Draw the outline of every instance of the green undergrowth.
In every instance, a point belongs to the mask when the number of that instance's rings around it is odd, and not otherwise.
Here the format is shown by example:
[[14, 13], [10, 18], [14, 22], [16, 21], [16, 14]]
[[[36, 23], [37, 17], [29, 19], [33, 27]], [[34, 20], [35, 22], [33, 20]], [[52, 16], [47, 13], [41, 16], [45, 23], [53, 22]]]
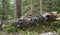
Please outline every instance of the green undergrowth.
[[4, 26], [3, 24], [3, 31], [1, 31], [0, 34], [2, 34], [2, 32], [5, 33], [6, 32], [10, 33], [14, 32], [18, 32], [19, 34], [19, 31], [22, 35], [26, 35], [29, 31], [29, 35], [35, 35], [36, 34], [37, 35], [39, 32], [39, 34], [43, 32], [56, 31], [59, 33], [60, 33], [60, 29], [59, 25], [60, 23], [57, 21], [53, 22], [48, 23], [50, 22], [48, 22], [40, 23], [35, 26], [35, 25], [28, 27], [27, 27], [23, 29], [22, 30], [20, 25], [14, 26], [14, 23], [12, 22], [7, 25]]
[[35, 26], [25, 27], [27, 28], [21, 29], [22, 27], [20, 25], [14, 26], [14, 23], [11, 23], [7, 25], [4, 27], [3, 28], [4, 31], [11, 32], [19, 32], [20, 30], [27, 31], [34, 31], [40, 33], [44, 31], [47, 31], [45, 32], [50, 31], [56, 30], [56, 27], [54, 27], [54, 24], [46, 22], [42, 23], [40, 23]]

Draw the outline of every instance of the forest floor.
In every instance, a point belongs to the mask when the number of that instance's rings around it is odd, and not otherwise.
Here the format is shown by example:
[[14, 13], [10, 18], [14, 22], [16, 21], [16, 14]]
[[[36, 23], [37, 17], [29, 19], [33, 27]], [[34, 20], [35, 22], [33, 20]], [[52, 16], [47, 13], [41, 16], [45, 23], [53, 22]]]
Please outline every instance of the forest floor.
[[[20, 30], [19, 35], [21, 34], [22, 35], [38, 35], [38, 33], [36, 32], [31, 32], [25, 31], [21, 31]], [[4, 31], [0, 31], [0, 35], [12, 35], [12, 33], [9, 33]], [[60, 35], [60, 28], [58, 29], [56, 29], [59, 34]], [[40, 29], [43, 30], [45, 29]], [[46, 30], [46, 27], [45, 28]], [[50, 30], [50, 29], [49, 28], [49, 30]], [[16, 33], [15, 32], [15, 34], [16, 34]], [[18, 33], [17, 32], [17, 34], [18, 34]]]

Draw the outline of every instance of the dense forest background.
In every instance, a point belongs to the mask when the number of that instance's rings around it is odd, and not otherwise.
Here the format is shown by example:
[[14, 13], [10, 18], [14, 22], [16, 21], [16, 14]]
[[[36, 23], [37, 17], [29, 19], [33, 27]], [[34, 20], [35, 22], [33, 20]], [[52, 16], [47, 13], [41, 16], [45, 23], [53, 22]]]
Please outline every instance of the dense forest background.
[[[29, 0], [22, 0], [21, 3], [21, 13], [24, 17], [25, 16], [29, 13], [30, 15], [31, 11], [31, 2], [32, 4], [32, 12], [38, 14], [36, 13], [40, 13], [40, 0], [32, 0], [32, 2]], [[60, 0], [42, 0], [42, 2], [43, 12], [49, 12], [51, 9], [51, 11], [55, 11], [60, 12], [60, 5], [59, 4]], [[11, 17], [15, 14], [13, 14], [14, 10], [14, 0], [6, 0], [4, 1], [5, 5], [4, 3], [5, 9], [4, 7], [5, 15], [8, 19], [13, 19], [13, 17]], [[2, 16], [3, 10], [2, 11], [3, 7], [2, 9], [3, 4], [2, 0], [0, 0], [0, 16]]]

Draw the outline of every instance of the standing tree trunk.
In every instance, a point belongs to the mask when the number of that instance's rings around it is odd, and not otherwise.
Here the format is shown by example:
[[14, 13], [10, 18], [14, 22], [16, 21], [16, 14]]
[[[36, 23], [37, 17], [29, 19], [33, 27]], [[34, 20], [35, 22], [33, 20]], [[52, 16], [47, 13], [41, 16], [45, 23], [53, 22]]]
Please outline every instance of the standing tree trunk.
[[21, 0], [14, 0], [14, 22], [15, 22], [19, 21], [16, 19], [20, 18], [21, 14]]
[[5, 3], [4, 5], [4, 0], [2, 0], [2, 25], [4, 20], [5, 15], [4, 17], [5, 13], [4, 15], [5, 9], [5, 5], [4, 7]]
[[33, 5], [32, 0], [30, 0], [31, 10], [31, 15], [33, 12]]
[[4, 7], [5, 9], [4, 4], [5, 6], [4, 1], [5, 0], [2, 0], [2, 22], [0, 24], [0, 32], [2, 30], [2, 26], [1, 25], [5, 22], [3, 22], [5, 19], [5, 15], [4, 17], [5, 13], [4, 14], [5, 10]]
[[40, 0], [40, 14], [44, 13], [43, 12], [42, 7], [42, 0]]

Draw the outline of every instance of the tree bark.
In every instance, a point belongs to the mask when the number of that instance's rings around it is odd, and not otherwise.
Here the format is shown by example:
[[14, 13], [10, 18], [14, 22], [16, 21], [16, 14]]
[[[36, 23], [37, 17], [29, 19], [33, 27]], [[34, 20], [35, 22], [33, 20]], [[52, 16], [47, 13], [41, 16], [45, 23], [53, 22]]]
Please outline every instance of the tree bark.
[[1, 25], [5, 22], [3, 22], [5, 19], [5, 0], [2, 0], [2, 21], [0, 25], [1, 30], [2, 29]]
[[33, 11], [33, 7], [32, 0], [30, 1], [31, 5], [31, 13]]
[[31, 15], [33, 12], [33, 5], [32, 0], [30, 0], [31, 10]]
[[40, 0], [40, 14], [44, 13], [43, 12], [42, 7], [42, 0]]
[[21, 0], [14, 0], [14, 22], [17, 22], [17, 19], [20, 18], [21, 14]]

